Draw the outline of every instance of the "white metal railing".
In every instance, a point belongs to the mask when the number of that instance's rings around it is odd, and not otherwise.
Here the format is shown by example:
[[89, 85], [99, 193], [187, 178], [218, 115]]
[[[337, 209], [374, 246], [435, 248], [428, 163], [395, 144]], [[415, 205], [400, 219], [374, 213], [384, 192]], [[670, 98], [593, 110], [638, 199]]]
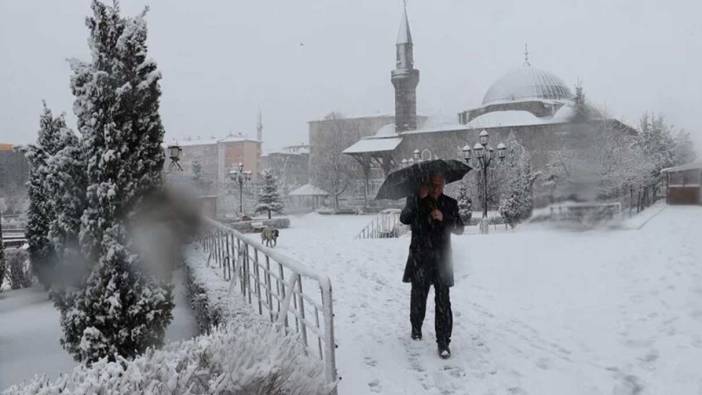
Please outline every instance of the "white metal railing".
[[338, 381], [335, 358], [334, 318], [332, 298], [332, 288], [330, 279], [311, 270], [295, 260], [279, 253], [246, 236], [230, 227], [210, 219], [205, 219], [207, 227], [201, 239], [202, 246], [209, 254], [210, 259], [222, 270], [222, 277], [229, 281], [238, 281], [241, 293], [248, 302], [257, 307], [259, 314], [268, 316], [271, 322], [282, 325], [288, 330], [301, 334], [305, 352], [309, 355], [316, 355], [324, 362], [326, 379], [335, 386]]
[[380, 213], [368, 224], [363, 228], [355, 238], [360, 239], [391, 238], [396, 238], [406, 233], [410, 228], [406, 225], [402, 224], [399, 220], [401, 210], [397, 209], [386, 209]]

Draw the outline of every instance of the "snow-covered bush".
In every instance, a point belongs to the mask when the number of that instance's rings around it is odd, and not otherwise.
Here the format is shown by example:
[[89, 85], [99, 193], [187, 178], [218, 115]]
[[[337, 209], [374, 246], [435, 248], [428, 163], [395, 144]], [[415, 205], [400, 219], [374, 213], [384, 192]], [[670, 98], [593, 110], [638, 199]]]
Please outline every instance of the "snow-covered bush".
[[271, 217], [271, 212], [282, 213], [284, 206], [278, 191], [277, 181], [276, 178], [270, 170], [266, 170], [264, 173], [264, 184], [261, 192], [259, 195], [259, 200], [254, 212], [258, 213], [262, 212], [267, 213], [269, 220]]
[[152, 349], [130, 361], [119, 356], [114, 363], [105, 358], [95, 362], [91, 366], [81, 365], [69, 373], [52, 380], [44, 376], [36, 376], [29, 382], [11, 387], [7, 390], [6, 395], [53, 394], [61, 393], [72, 394], [226, 394], [259, 395], [276, 394], [327, 394], [333, 389], [325, 383], [322, 366], [304, 355], [298, 339], [284, 333], [275, 327], [263, 327], [253, 331], [248, 328], [238, 328], [233, 326], [218, 327], [209, 334], [185, 341], [172, 343], [159, 350]]
[[8, 278], [11, 289], [17, 289], [30, 287], [32, 284], [32, 275], [30, 266], [28, 253], [22, 249], [8, 249], [6, 255]]

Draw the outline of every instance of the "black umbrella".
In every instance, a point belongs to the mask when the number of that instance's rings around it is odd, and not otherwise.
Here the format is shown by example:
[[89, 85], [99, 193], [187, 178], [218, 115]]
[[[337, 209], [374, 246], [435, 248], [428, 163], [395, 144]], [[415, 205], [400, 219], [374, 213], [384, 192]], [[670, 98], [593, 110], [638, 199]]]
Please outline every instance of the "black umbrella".
[[443, 175], [447, 184], [453, 182], [461, 180], [472, 168], [460, 160], [446, 160], [438, 159], [420, 162], [404, 168], [391, 172], [381, 186], [376, 196], [376, 199], [389, 199], [394, 200], [409, 196], [417, 192], [421, 183], [429, 177], [438, 174]]

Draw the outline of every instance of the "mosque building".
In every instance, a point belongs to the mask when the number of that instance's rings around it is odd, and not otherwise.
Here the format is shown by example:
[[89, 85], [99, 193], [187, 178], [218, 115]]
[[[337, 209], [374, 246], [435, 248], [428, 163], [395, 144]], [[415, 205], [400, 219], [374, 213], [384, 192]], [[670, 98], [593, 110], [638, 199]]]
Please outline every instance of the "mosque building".
[[[422, 159], [458, 159], [463, 146], [476, 144], [479, 132], [486, 130], [494, 144], [513, 136], [530, 154], [532, 167], [537, 171], [545, 168], [555, 153], [570, 149], [577, 149], [592, 142], [588, 135], [593, 126], [606, 121], [609, 129], [616, 133], [636, 133], [632, 128], [615, 119], [607, 118], [586, 103], [581, 86], [576, 87], [575, 94], [556, 74], [531, 66], [526, 49], [523, 66], [507, 73], [492, 84], [485, 94], [480, 106], [459, 112], [454, 125], [430, 126], [426, 117], [418, 117], [416, 89], [420, 81], [420, 74], [414, 63], [413, 44], [406, 7], [403, 12], [396, 44], [396, 67], [391, 73], [391, 81], [395, 91], [395, 107], [394, 122], [383, 125], [374, 132], [361, 137], [344, 149], [343, 153], [355, 159], [363, 171], [366, 194], [372, 197], [386, 175], [400, 166], [403, 159], [412, 158], [415, 151], [419, 150]], [[314, 148], [315, 142], [310, 135], [310, 144]], [[310, 161], [311, 172], [315, 164]]]

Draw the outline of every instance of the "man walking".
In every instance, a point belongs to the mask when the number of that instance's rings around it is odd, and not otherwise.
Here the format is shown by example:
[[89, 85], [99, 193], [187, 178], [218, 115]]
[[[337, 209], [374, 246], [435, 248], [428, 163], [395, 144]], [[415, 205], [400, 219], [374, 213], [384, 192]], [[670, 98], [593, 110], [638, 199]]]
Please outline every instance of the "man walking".
[[451, 353], [449, 347], [452, 329], [452, 315], [449, 292], [449, 288], [454, 285], [450, 240], [450, 233], [463, 234], [464, 225], [459, 215], [456, 200], [443, 194], [445, 182], [443, 175], [432, 175], [427, 182], [421, 185], [416, 195], [407, 197], [406, 205], [400, 214], [400, 220], [403, 224], [410, 225], [412, 234], [409, 254], [402, 281], [411, 283], [410, 319], [411, 323], [411, 338], [419, 341], [422, 337], [421, 329], [425, 315], [427, 298], [430, 286], [434, 285], [435, 301], [435, 329], [439, 355], [444, 359], [450, 358]]

